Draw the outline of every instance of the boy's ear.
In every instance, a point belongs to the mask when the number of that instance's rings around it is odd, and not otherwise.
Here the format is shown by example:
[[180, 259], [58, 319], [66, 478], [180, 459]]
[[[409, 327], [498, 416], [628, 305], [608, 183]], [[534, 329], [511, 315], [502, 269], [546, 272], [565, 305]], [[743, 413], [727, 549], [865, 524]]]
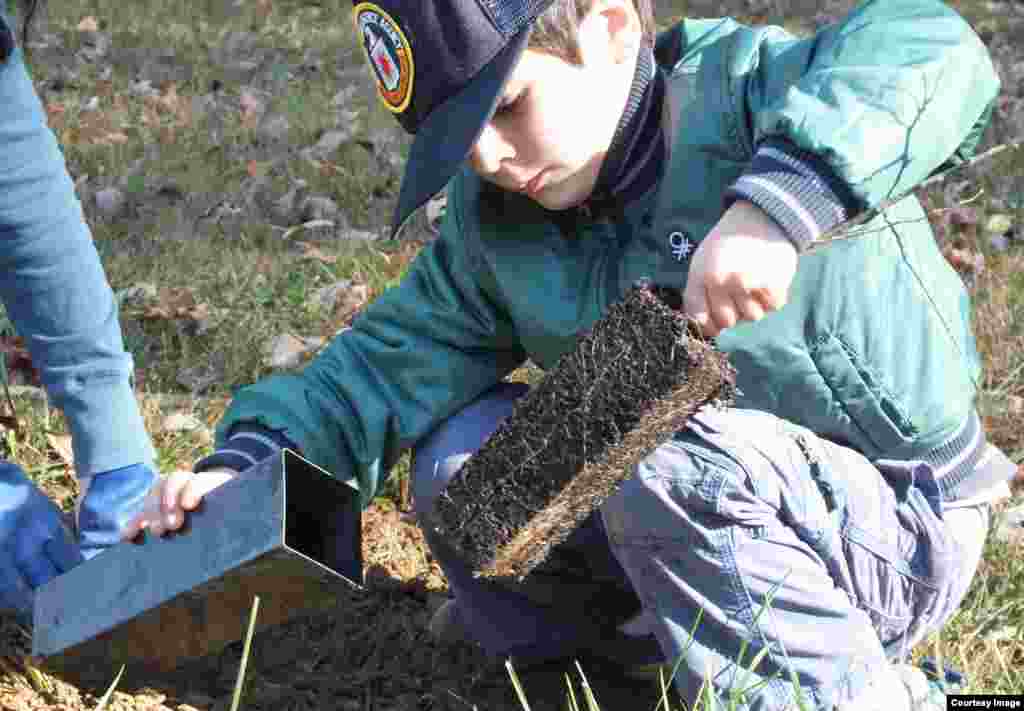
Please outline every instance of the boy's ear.
[[595, 52], [600, 54], [616, 63], [631, 61], [635, 57], [642, 35], [640, 22], [632, 0], [592, 0], [591, 6], [579, 26], [578, 44], [584, 63], [589, 59], [596, 59]]

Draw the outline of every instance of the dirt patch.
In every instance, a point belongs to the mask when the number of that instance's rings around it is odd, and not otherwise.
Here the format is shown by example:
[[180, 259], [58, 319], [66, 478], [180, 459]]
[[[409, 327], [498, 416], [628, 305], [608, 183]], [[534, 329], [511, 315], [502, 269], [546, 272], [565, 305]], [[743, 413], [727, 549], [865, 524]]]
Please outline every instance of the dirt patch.
[[[520, 709], [502, 661], [489, 658], [471, 645], [438, 645], [426, 631], [431, 614], [446, 597], [440, 570], [428, 554], [420, 532], [407, 515], [391, 507], [374, 505], [366, 511], [363, 522], [369, 596], [362, 602], [271, 628], [257, 626], [247, 669], [242, 709], [326, 709], [465, 710], [473, 708]], [[187, 664], [168, 677], [157, 679], [122, 679], [108, 708], [112, 711], [220, 711], [229, 707], [242, 653], [242, 642], [229, 645], [221, 654]], [[51, 675], [33, 670], [26, 656], [32, 644], [29, 635], [10, 620], [0, 619], [0, 708], [11, 711], [80, 711], [95, 709], [104, 689], [80, 689]], [[612, 709], [616, 701], [653, 707], [656, 697], [651, 683], [630, 681], [605, 665], [584, 658], [583, 668], [596, 692]], [[565, 698], [566, 672], [578, 680], [578, 672], [567, 663], [518, 671], [533, 708], [553, 708]], [[111, 681], [118, 670], [110, 669]]]

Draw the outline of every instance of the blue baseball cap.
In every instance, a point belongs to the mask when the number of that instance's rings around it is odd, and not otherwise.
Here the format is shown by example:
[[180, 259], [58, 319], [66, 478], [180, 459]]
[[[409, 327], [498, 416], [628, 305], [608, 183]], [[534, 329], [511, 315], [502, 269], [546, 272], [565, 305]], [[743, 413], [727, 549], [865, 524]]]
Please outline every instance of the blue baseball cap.
[[372, 2], [354, 1], [353, 20], [383, 103], [407, 132], [414, 135], [389, 235], [392, 240], [409, 216], [446, 185], [462, 164], [494, 112], [506, 82], [526, 47], [532, 23], [555, 0], [376, 0]]

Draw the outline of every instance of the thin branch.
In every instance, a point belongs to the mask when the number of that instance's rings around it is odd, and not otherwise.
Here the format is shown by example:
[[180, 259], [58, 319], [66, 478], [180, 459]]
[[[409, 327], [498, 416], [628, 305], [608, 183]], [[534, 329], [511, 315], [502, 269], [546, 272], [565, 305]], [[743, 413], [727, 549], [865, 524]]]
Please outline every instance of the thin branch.
[[1016, 149], [1024, 147], [1024, 143], [1017, 142], [997, 145], [965, 162], [959, 164], [939, 173], [934, 174], [911, 189], [896, 197], [884, 200], [876, 207], [865, 211], [827, 231], [806, 249], [804, 253], [811, 253], [835, 242], [863, 235], [865, 231], [853, 231], [853, 228], [872, 220], [893, 205], [901, 201], [917, 190], [939, 184], [955, 173], [989, 159], [1009, 149]]

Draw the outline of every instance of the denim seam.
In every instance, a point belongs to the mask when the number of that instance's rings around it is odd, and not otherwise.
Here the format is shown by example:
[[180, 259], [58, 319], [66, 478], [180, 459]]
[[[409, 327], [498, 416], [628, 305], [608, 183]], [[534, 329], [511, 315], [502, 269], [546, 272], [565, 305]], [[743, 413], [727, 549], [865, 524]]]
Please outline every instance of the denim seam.
[[890, 565], [901, 574], [919, 584], [931, 590], [939, 590], [938, 586], [924, 580], [914, 573], [907, 562], [898, 556], [887, 556], [878, 550], [879, 542], [872, 536], [854, 524], [850, 524], [842, 530], [841, 535], [849, 541], [860, 546], [873, 555]]
[[[705, 477], [695, 488], [713, 508], [715, 514], [728, 518], [722, 511], [721, 498], [725, 488], [725, 480], [721, 473], [735, 467], [744, 475], [744, 482], [748, 482], [755, 497], [762, 498], [757, 486], [755, 478], [741, 455], [726, 449], [715, 442], [705, 440], [705, 443], [713, 447], [715, 451], [706, 451], [696, 452], [685, 447], [680, 446], [687, 456], [696, 457], [717, 468], [716, 476]], [[767, 529], [765, 525], [751, 525], [735, 522], [735, 524], [745, 530], [754, 538], [762, 537]], [[735, 445], [737, 450], [741, 450], [742, 444], [730, 442]]]
[[[735, 555], [736, 546], [735, 540], [727, 530], [722, 532], [721, 537], [726, 545], [721, 545], [724, 561], [727, 565], [728, 575], [735, 599], [745, 602], [738, 612], [742, 622], [750, 632], [758, 637], [763, 647], [768, 648], [767, 657], [781, 670], [787, 669], [788, 665], [780, 663], [773, 645], [767, 641], [761, 627], [755, 621], [757, 616], [753, 609], [754, 605], [748, 587], [744, 582]], [[783, 677], [779, 674], [768, 680], [764, 687], [766, 694], [770, 688], [776, 702], [783, 705], [788, 703], [788, 695]], [[762, 612], [762, 620], [765, 615], [771, 620], [771, 607]], [[738, 669], [741, 660], [735, 660]]]

